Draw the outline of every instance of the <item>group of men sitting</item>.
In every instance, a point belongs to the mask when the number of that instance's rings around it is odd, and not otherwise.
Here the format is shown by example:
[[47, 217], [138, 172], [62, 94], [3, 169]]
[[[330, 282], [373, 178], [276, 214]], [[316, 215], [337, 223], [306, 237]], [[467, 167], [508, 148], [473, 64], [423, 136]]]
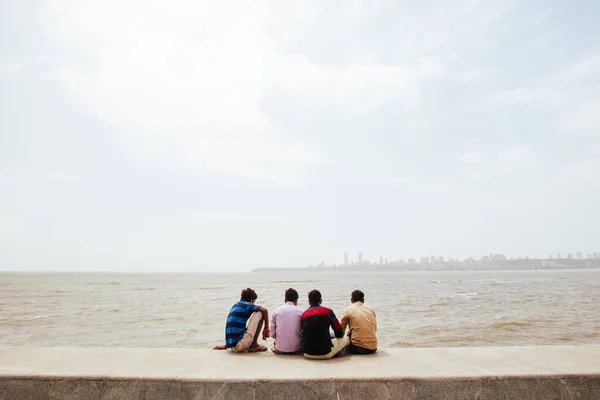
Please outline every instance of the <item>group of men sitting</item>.
[[[271, 336], [276, 340], [271, 350], [278, 354], [301, 354], [310, 359], [329, 359], [342, 354], [344, 349], [353, 354], [373, 354], [377, 349], [376, 324], [376, 314], [373, 308], [364, 304], [364, 293], [358, 289], [351, 293], [351, 305], [345, 309], [339, 322], [332, 309], [321, 306], [322, 296], [318, 290], [313, 290], [308, 293], [309, 309], [303, 310], [298, 307], [298, 292], [292, 288], [285, 290], [285, 304], [276, 309], [273, 313], [270, 327], [268, 310], [264, 307], [255, 304], [258, 297], [254, 289], [248, 288], [242, 291], [240, 301], [234, 304], [227, 317], [225, 335], [227, 344], [214, 347], [215, 351], [228, 349], [234, 352], [252, 352], [267, 351], [266, 347], [257, 342], [261, 331], [263, 340]], [[349, 332], [345, 336], [346, 328]], [[333, 334], [329, 333], [331, 327]]]

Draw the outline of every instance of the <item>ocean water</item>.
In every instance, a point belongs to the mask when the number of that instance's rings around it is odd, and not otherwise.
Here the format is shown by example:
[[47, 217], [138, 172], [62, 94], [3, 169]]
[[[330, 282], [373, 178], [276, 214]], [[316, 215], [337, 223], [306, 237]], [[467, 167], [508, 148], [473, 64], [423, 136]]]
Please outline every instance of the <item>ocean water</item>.
[[324, 273], [163, 274], [143, 275], [109, 274], [32, 274], [0, 273], [0, 346], [110, 346], [133, 347], [186, 347], [209, 348], [223, 341], [225, 317], [245, 286], [254, 288], [259, 296], [257, 303], [271, 310], [282, 304], [285, 289], [292, 287], [300, 291], [300, 307], [307, 307], [306, 295], [310, 289], [319, 289], [323, 296], [323, 305], [333, 308], [338, 317], [350, 302], [350, 293], [355, 289], [364, 290], [366, 302], [377, 310], [379, 347], [504, 346], [515, 345], [598, 344], [600, 339], [600, 270], [434, 272]]

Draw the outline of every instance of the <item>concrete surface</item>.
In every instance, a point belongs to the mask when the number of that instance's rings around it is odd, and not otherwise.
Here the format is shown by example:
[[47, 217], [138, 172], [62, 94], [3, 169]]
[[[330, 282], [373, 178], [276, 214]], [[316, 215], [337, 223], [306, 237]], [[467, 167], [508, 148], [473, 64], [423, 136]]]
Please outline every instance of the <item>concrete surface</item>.
[[359, 356], [350, 355], [326, 361], [307, 360], [300, 356], [283, 356], [270, 353], [242, 354], [202, 349], [74, 348], [0, 347], [0, 400], [59, 399], [71, 400], [214, 399], [436, 399], [600, 399], [600, 345], [580, 346], [384, 349], [373, 355]]

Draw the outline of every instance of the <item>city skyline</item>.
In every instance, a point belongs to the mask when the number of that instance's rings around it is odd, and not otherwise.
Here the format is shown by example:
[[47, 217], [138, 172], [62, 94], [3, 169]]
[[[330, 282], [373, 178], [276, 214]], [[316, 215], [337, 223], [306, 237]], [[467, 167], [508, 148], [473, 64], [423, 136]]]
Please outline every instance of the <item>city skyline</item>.
[[[478, 258], [471, 256], [464, 258], [457, 257], [457, 258], [432, 255], [415, 258], [407, 258], [389, 259], [379, 255], [379, 262], [373, 262], [367, 258], [363, 258], [363, 252], [357, 253], [356, 262], [351, 260], [347, 252], [344, 252], [343, 258], [344, 262], [340, 264], [334, 263], [328, 264], [324, 261], [314, 264], [314, 266], [340, 266], [363, 265], [377, 265], [400, 264], [398, 265], [410, 264], [414, 265], [419, 264], [436, 265], [434, 264], [455, 263], [470, 264], [478, 262], [508, 261], [517, 260], [529, 260], [533, 259], [540, 260], [600, 260], [600, 252], [592, 252], [585, 254], [582, 252], [568, 253], [550, 253], [546, 258], [538, 257], [508, 257], [502, 253], [494, 253], [486, 254]], [[561, 255], [565, 254], [565, 258]]]

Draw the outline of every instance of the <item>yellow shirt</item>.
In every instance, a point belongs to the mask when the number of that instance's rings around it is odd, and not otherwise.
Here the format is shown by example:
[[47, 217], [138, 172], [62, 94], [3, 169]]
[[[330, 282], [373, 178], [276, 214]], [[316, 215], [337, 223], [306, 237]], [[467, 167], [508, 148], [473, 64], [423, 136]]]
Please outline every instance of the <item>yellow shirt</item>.
[[357, 301], [345, 309], [341, 318], [341, 327], [344, 332], [348, 326], [351, 333], [351, 341], [352, 345], [358, 346], [366, 349], [373, 350], [377, 349], [377, 339], [376, 332], [377, 328], [376, 317], [376, 313], [372, 307], [366, 305], [362, 302]]

